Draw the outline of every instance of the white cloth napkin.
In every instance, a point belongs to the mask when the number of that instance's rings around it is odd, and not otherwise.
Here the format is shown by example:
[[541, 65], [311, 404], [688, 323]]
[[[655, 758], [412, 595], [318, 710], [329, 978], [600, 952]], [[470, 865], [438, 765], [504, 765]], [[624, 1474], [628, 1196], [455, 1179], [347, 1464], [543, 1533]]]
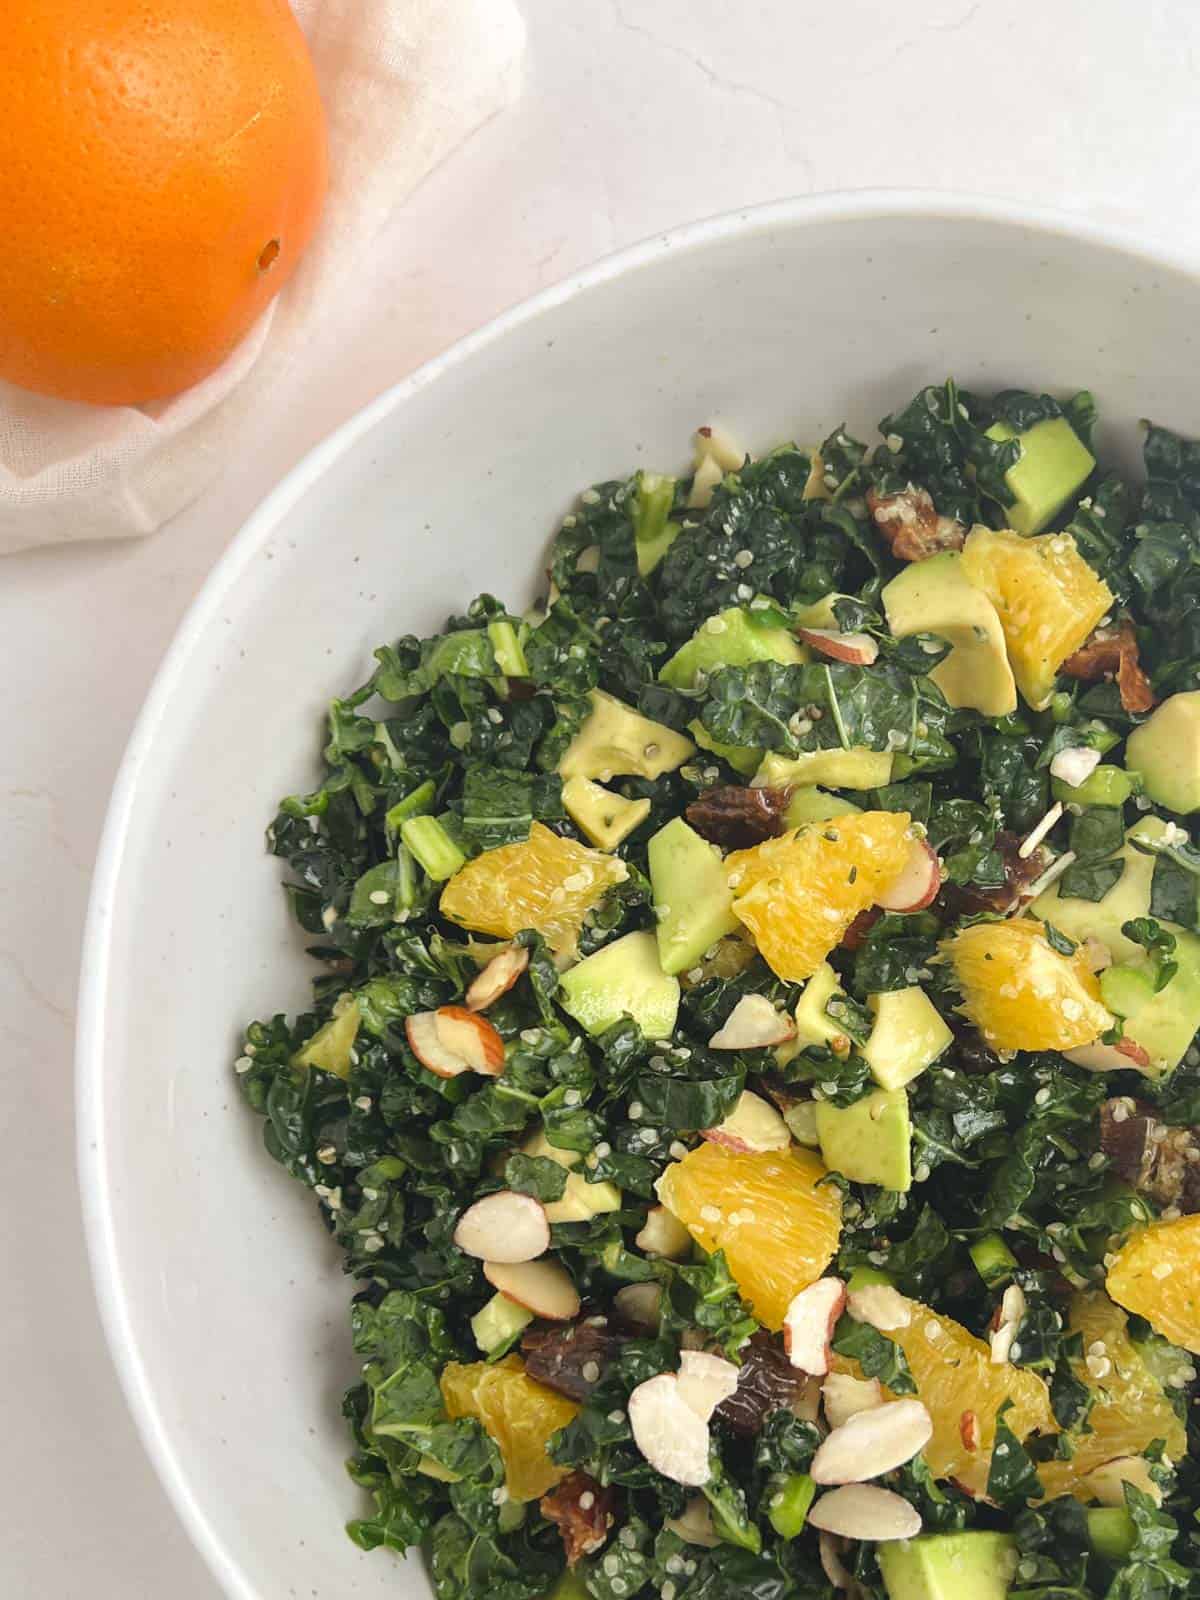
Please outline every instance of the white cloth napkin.
[[197, 497], [233, 453], [255, 413], [277, 399], [288, 365], [387, 213], [472, 131], [508, 103], [516, 91], [525, 28], [512, 0], [292, 0], [311, 44], [330, 126], [330, 185], [323, 222], [301, 267], [234, 354], [213, 375], [176, 398], [144, 407], [93, 407], [39, 397], [0, 382], [0, 553], [46, 544], [148, 534]]

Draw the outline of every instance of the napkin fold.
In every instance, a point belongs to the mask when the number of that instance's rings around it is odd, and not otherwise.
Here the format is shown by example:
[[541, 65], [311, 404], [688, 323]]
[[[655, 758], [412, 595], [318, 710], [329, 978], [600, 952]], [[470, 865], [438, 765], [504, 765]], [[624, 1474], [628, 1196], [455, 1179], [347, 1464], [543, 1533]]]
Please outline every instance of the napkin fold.
[[289, 366], [356, 260], [392, 209], [471, 132], [511, 101], [517, 88], [525, 27], [511, 0], [293, 0], [293, 7], [310, 42], [329, 123], [330, 183], [323, 222], [301, 266], [235, 352], [208, 378], [173, 399], [141, 407], [93, 407], [37, 396], [0, 382], [0, 554], [46, 544], [150, 534], [197, 497], [253, 430], [253, 417], [276, 401]]

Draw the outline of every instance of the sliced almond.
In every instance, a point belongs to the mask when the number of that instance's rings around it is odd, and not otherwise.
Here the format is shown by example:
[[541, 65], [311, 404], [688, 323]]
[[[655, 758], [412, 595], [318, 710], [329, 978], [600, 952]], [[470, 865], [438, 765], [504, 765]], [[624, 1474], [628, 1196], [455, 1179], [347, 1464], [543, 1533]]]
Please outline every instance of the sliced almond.
[[814, 1376], [824, 1376], [829, 1370], [831, 1341], [834, 1328], [845, 1305], [846, 1291], [843, 1281], [833, 1276], [818, 1280], [797, 1294], [788, 1307], [783, 1324], [783, 1343], [792, 1366]]
[[993, 1318], [989, 1339], [991, 1364], [1002, 1365], [1009, 1363], [1019, 1326], [1025, 1314], [1027, 1304], [1024, 1292], [1018, 1284], [1010, 1284], [1005, 1290], [1001, 1302]]
[[1105, 1072], [1149, 1069], [1152, 1060], [1148, 1052], [1132, 1038], [1123, 1037], [1113, 1044], [1097, 1043], [1073, 1048], [1062, 1052], [1070, 1062], [1088, 1071]]
[[711, 1472], [709, 1459], [710, 1438], [708, 1425], [685, 1400], [676, 1374], [662, 1373], [641, 1383], [631, 1393], [628, 1400], [628, 1416], [634, 1440], [641, 1454], [656, 1471], [680, 1484], [699, 1487], [708, 1482]]
[[702, 1131], [702, 1136], [709, 1141], [738, 1152], [762, 1152], [788, 1149], [792, 1142], [790, 1132], [782, 1116], [768, 1101], [750, 1091], [743, 1091], [730, 1114], [722, 1123]]
[[894, 1492], [863, 1483], [854, 1483], [834, 1489], [818, 1498], [810, 1508], [807, 1518], [809, 1524], [821, 1530], [857, 1541], [880, 1542], [914, 1538], [922, 1528], [921, 1516], [908, 1501]]
[[891, 1285], [872, 1284], [847, 1292], [847, 1309], [855, 1321], [868, 1324], [883, 1333], [908, 1327], [912, 1320], [912, 1303]]
[[922, 910], [932, 903], [941, 887], [942, 875], [940, 863], [936, 851], [923, 839], [914, 839], [911, 844], [908, 859], [900, 872], [879, 895], [877, 903], [886, 910], [902, 913], [910, 913]]
[[529, 952], [527, 948], [514, 946], [507, 949], [496, 956], [485, 966], [467, 989], [465, 999], [466, 1007], [473, 1012], [486, 1010], [505, 993], [511, 989], [529, 966]]
[[484, 1075], [499, 1076], [504, 1070], [505, 1052], [502, 1038], [493, 1025], [481, 1016], [463, 1007], [450, 1005], [439, 1008], [435, 1013], [437, 1033], [442, 1045], [449, 1051], [466, 1061], [471, 1070]]
[[861, 1484], [906, 1463], [922, 1449], [932, 1435], [932, 1420], [926, 1407], [918, 1400], [905, 1399], [857, 1414], [831, 1432], [816, 1451], [809, 1470], [814, 1481], [823, 1485]]
[[816, 1423], [820, 1417], [821, 1405], [821, 1377], [804, 1375], [796, 1392], [789, 1404], [790, 1411], [802, 1420]]
[[879, 653], [879, 646], [876, 638], [861, 632], [841, 632], [837, 630], [814, 628], [797, 628], [797, 633], [800, 640], [828, 658], [859, 665], [869, 665], [875, 662]]
[[580, 1298], [570, 1277], [559, 1263], [552, 1259], [539, 1259], [512, 1264], [485, 1260], [483, 1268], [485, 1278], [498, 1290], [539, 1317], [556, 1321], [571, 1321], [579, 1314]]
[[715, 1050], [736, 1050], [770, 1048], [784, 1043], [794, 1037], [796, 1029], [792, 1018], [778, 1011], [764, 995], [746, 994], [739, 1000], [723, 1026], [710, 1038], [709, 1047]]
[[705, 456], [711, 456], [725, 472], [740, 472], [745, 464], [748, 452], [720, 425], [705, 425], [697, 429], [695, 452], [698, 461]]
[[504, 1190], [486, 1196], [468, 1207], [460, 1218], [454, 1233], [454, 1242], [465, 1254], [487, 1262], [503, 1265], [533, 1261], [545, 1253], [550, 1243], [550, 1227], [544, 1206], [533, 1197], [509, 1190]]
[[412, 1013], [405, 1021], [405, 1030], [408, 1044], [420, 1064], [442, 1078], [452, 1078], [471, 1070], [469, 1062], [463, 1057], [445, 1046], [441, 1040], [436, 1011]]
[[877, 1408], [885, 1403], [881, 1384], [877, 1378], [860, 1379], [847, 1374], [830, 1374], [821, 1385], [821, 1395], [826, 1418], [831, 1429], [836, 1429], [859, 1413]]
[[707, 1423], [717, 1406], [732, 1395], [738, 1387], [739, 1369], [731, 1362], [721, 1357], [704, 1352], [681, 1350], [678, 1378], [679, 1391], [686, 1403]]
[[621, 1321], [633, 1329], [657, 1332], [660, 1320], [661, 1288], [659, 1284], [647, 1282], [627, 1285], [617, 1291], [613, 1301], [615, 1313]]
[[646, 1221], [634, 1240], [635, 1245], [645, 1253], [668, 1259], [681, 1259], [689, 1253], [691, 1245], [691, 1235], [681, 1222], [664, 1206], [659, 1204], [651, 1207], [647, 1214]]
[[713, 1525], [710, 1505], [703, 1496], [695, 1496], [687, 1501], [683, 1513], [678, 1517], [664, 1519], [664, 1526], [688, 1544], [705, 1548], [714, 1548], [722, 1542]]
[[857, 1593], [857, 1584], [839, 1556], [844, 1544], [836, 1535], [820, 1530], [818, 1538], [818, 1551], [822, 1569], [829, 1582], [836, 1590], [851, 1593]]

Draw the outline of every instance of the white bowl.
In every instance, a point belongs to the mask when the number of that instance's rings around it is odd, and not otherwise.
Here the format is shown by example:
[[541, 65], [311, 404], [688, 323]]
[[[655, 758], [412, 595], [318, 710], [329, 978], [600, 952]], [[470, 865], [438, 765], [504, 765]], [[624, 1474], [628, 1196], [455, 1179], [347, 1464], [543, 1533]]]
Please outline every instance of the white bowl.
[[262, 835], [277, 799], [315, 777], [323, 705], [367, 674], [373, 645], [400, 633], [430, 629], [482, 588], [522, 604], [531, 594], [546, 537], [581, 486], [634, 468], [682, 466], [693, 427], [718, 417], [754, 450], [786, 438], [814, 441], [843, 420], [861, 432], [923, 384], [951, 373], [972, 387], [1094, 388], [1104, 416], [1104, 446], [1133, 465], [1139, 416], [1200, 433], [1200, 396], [1190, 349], [1200, 313], [1196, 271], [1082, 223], [928, 195], [861, 195], [783, 204], [702, 224], [636, 247], [509, 313], [385, 395], [310, 455], [254, 514], [207, 582], [159, 673], [119, 775], [96, 872], [83, 968], [79, 1040], [80, 1151], [88, 1230], [100, 1300], [117, 1367], [152, 1458], [192, 1536], [227, 1592], [240, 1600], [429, 1593], [419, 1562], [357, 1553], [341, 1530], [363, 1503], [340, 1466], [348, 1448], [337, 1404], [352, 1371], [346, 1315], [350, 1292], [304, 1192], [262, 1153], [259, 1121], [242, 1106], [230, 1070], [245, 1021], [305, 1002], [309, 975]]

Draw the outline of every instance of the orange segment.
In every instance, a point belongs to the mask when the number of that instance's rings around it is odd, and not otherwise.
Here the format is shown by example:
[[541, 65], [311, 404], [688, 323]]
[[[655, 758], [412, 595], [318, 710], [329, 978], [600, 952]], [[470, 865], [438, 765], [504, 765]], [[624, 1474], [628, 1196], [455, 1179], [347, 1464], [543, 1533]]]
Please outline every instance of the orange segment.
[[897, 877], [907, 861], [911, 842], [910, 819], [907, 813], [865, 812], [799, 828], [727, 857], [726, 865], [737, 917], [749, 930], [766, 962], [786, 981], [800, 981], [811, 976], [838, 943], [856, 915], [875, 904], [880, 892]]
[[621, 860], [558, 835], [535, 820], [528, 839], [486, 851], [459, 870], [444, 887], [439, 904], [442, 914], [462, 927], [506, 939], [529, 927], [540, 930], [555, 953], [572, 953], [587, 914], [611, 887], [627, 879], [627, 868]]
[[1133, 1234], [1117, 1254], [1106, 1280], [1109, 1295], [1122, 1306], [1147, 1320], [1162, 1337], [1200, 1355], [1200, 1215], [1192, 1215], [1153, 1224]]
[[[985, 1491], [995, 1434], [996, 1412], [1007, 1399], [1014, 1402], [1004, 1420], [1020, 1441], [1034, 1431], [1057, 1432], [1045, 1382], [1033, 1372], [991, 1362], [989, 1345], [958, 1323], [913, 1301], [911, 1324], [883, 1335], [902, 1347], [920, 1396], [933, 1421], [933, 1435], [923, 1454], [936, 1478], [952, 1478], [976, 1495]], [[978, 1444], [970, 1450], [964, 1442], [963, 1412], [973, 1412], [978, 1425]], [[861, 1376], [857, 1363], [834, 1354], [834, 1370]]]
[[1079, 950], [1068, 958], [1050, 947], [1040, 921], [1024, 920], [977, 924], [962, 930], [942, 947], [950, 958], [963, 993], [962, 1013], [977, 1026], [990, 1046], [998, 1050], [1064, 1050], [1090, 1043], [1114, 1025], [1114, 1019], [1101, 1002], [1098, 982]]
[[576, 1403], [527, 1377], [521, 1357], [511, 1354], [498, 1363], [448, 1364], [441, 1374], [440, 1384], [447, 1413], [452, 1420], [466, 1416], [476, 1417], [499, 1448], [503, 1459], [509, 1496], [521, 1503], [537, 1499], [565, 1477], [570, 1469], [557, 1466], [547, 1457], [546, 1446], [552, 1434], [572, 1421], [580, 1409]]
[[968, 536], [962, 554], [962, 567], [969, 579], [986, 593], [999, 614], [1013, 671], [1024, 698], [1037, 709], [1044, 707], [1053, 691], [1055, 676], [1063, 661], [1080, 647], [1115, 603], [1113, 594], [1079, 553], [1072, 537], [1064, 532], [1026, 538], [1012, 531], [977, 528]]
[[817, 1186], [827, 1170], [815, 1154], [798, 1146], [786, 1152], [738, 1153], [705, 1140], [682, 1160], [669, 1166], [658, 1181], [658, 1197], [708, 1253], [722, 1249], [740, 1292], [760, 1321], [773, 1331], [780, 1331], [788, 1304], [799, 1291], [820, 1277], [837, 1250], [841, 1223], [841, 1195], [834, 1185]]
[[1096, 1468], [1116, 1458], [1140, 1454], [1156, 1439], [1163, 1440], [1167, 1455], [1176, 1461], [1187, 1451], [1186, 1431], [1156, 1377], [1149, 1371], [1127, 1334], [1125, 1313], [1100, 1291], [1087, 1291], [1074, 1295], [1068, 1317], [1069, 1328], [1083, 1336], [1084, 1358], [1073, 1364], [1076, 1375], [1099, 1395], [1087, 1418], [1088, 1430], [1072, 1434], [1074, 1453], [1070, 1460], [1043, 1463], [1037, 1468], [1048, 1498], [1069, 1493], [1086, 1500], [1092, 1497], [1079, 1481]]

